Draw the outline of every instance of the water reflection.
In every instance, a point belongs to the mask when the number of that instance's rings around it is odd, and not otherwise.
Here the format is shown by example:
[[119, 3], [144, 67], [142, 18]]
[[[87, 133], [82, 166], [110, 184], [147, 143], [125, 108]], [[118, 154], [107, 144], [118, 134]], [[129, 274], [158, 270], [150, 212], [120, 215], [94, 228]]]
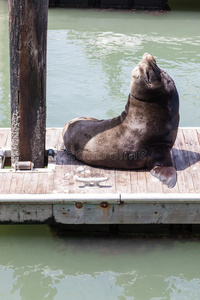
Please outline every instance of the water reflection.
[[181, 240], [158, 238], [151, 239], [127, 237], [74, 237], [70, 236], [60, 237], [52, 234], [48, 226], [26, 225], [10, 226], [2, 224], [0, 228], [1, 250], [0, 275], [1, 286], [0, 291], [2, 299], [77, 299], [86, 300], [116, 299], [153, 300], [164, 299], [177, 300], [190, 299], [197, 300], [200, 292], [200, 264], [199, 259], [200, 244], [198, 240]]

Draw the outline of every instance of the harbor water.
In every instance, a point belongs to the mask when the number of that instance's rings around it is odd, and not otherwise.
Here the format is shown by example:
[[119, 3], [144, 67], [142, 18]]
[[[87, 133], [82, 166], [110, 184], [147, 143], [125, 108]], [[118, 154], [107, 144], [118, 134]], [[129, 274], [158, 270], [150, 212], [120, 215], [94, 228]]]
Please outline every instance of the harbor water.
[[[200, 30], [200, 10], [189, 8], [191, 10], [175, 9], [169, 12], [160, 12], [77, 9], [49, 9], [47, 72], [47, 127], [61, 127], [72, 118], [80, 116], [90, 116], [103, 119], [116, 116], [123, 110], [127, 100], [132, 69], [138, 63], [145, 52], [151, 53], [156, 59], [159, 66], [167, 71], [175, 81], [180, 97], [180, 126], [200, 126]], [[79, 300], [200, 300], [200, 238], [161, 237], [106, 236], [74, 235], [59, 235], [47, 225], [0, 225], [0, 300], [34, 300], [47, 299], [62, 300], [66, 299]], [[6, 0], [0, 0], [0, 127], [10, 127], [9, 41], [8, 36], [8, 9]]]
[[74, 300], [165, 300], [199, 300], [200, 288], [200, 263], [199, 259], [200, 247], [200, 241], [195, 239], [157, 238], [106, 236], [108, 237], [74, 236], [59, 236], [54, 234], [47, 225], [0, 225], [0, 299], [11, 300], [31, 300], [46, 299], [63, 300], [67, 299]]
[[[181, 11], [177, 10], [166, 13], [141, 11], [129, 11], [81, 9], [58, 9], [49, 9], [47, 60], [47, 127], [63, 127], [66, 122], [72, 118], [82, 116], [91, 116], [99, 119], [114, 117], [121, 113], [125, 106], [128, 97], [131, 75], [131, 71], [140, 60], [145, 52], [154, 55], [160, 68], [165, 69], [175, 81], [180, 97], [180, 126], [200, 126], [199, 76], [200, 72], [200, 35], [199, 31], [200, 25], [200, 10]], [[9, 78], [8, 21], [7, 0], [0, 0], [0, 103], [1, 107], [0, 116], [0, 127], [10, 127], [10, 97]]]

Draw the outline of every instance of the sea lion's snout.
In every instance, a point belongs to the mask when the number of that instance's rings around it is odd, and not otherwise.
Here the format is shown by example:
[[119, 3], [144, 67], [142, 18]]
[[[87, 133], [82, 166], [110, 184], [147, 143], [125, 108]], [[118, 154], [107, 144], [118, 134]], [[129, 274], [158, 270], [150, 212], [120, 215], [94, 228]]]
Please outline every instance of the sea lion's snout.
[[133, 68], [132, 75], [132, 84], [135, 82], [140, 81], [140, 85], [142, 81], [143, 82], [149, 86], [151, 89], [153, 83], [160, 81], [160, 71], [161, 71], [157, 65], [154, 56], [148, 53], [145, 53], [142, 58], [142, 59], [134, 69]]
[[160, 92], [163, 88], [164, 80], [162, 82], [162, 77], [166, 77], [162, 74], [163, 71], [159, 68], [153, 55], [149, 54], [150, 53], [145, 53], [142, 58], [138, 65], [134, 68], [132, 72], [132, 76], [130, 86], [130, 93], [134, 95], [138, 98], [142, 99], [146, 98], [147, 100], [150, 99], [156, 99]]
[[138, 65], [142, 68], [145, 69], [159, 69], [158, 67], [155, 59], [154, 56], [148, 53], [145, 53], [142, 58], [142, 59]]
[[139, 79], [139, 75], [142, 70], [143, 72], [141, 73], [148, 73], [149, 75], [149, 63], [151, 67], [152, 66], [158, 65], [156, 65], [156, 62], [155, 57], [148, 53], [145, 53], [142, 58], [142, 59], [138, 64], [133, 70], [132, 72], [132, 76], [137, 79], [138, 77]]
[[153, 55], [149, 54], [150, 53], [146, 53], [143, 55], [142, 62], [144, 60], [156, 62], [156, 61]]
[[145, 80], [147, 84], [156, 83], [157, 83], [158, 80], [160, 83], [161, 77], [160, 75], [161, 71], [159, 67], [158, 67], [155, 59], [154, 56], [148, 53], [145, 53], [142, 58], [141, 63], [140, 61], [139, 65], [140, 69], [142, 74], [143, 72], [144, 80]]

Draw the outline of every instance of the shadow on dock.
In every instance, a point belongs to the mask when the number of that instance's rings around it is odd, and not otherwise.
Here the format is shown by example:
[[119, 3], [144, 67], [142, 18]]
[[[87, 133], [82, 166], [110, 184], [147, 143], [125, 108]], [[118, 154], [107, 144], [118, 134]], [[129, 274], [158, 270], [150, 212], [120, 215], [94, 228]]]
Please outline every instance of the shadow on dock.
[[[175, 162], [175, 166], [177, 170], [178, 171], [182, 171], [193, 165], [194, 165], [200, 161], [200, 153], [183, 149], [172, 148], [172, 155], [173, 159]], [[65, 151], [59, 150], [57, 154], [58, 158], [56, 165], [69, 165], [76, 166], [80, 165], [84, 166], [85, 165], [90, 167], [90, 165], [88, 165], [78, 160], [72, 155], [69, 152]], [[91, 166], [91, 168], [98, 169], [99, 169], [99, 167]], [[100, 169], [106, 169], [108, 168], [100, 167]], [[141, 171], [139, 170], [134, 170], [139, 172]], [[123, 170], [125, 171], [123, 172], [127, 171], [129, 170]]]

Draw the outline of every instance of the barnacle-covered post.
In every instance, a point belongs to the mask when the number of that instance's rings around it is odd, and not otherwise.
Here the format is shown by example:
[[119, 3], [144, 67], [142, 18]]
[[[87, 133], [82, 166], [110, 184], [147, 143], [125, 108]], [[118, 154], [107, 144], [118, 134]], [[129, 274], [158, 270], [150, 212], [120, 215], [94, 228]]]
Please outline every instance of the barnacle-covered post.
[[44, 167], [45, 147], [46, 117], [46, 59], [47, 37], [48, 0], [9, 0], [9, 29], [10, 51], [10, 64], [11, 86], [11, 159], [13, 164], [19, 161], [31, 161], [35, 167]]

